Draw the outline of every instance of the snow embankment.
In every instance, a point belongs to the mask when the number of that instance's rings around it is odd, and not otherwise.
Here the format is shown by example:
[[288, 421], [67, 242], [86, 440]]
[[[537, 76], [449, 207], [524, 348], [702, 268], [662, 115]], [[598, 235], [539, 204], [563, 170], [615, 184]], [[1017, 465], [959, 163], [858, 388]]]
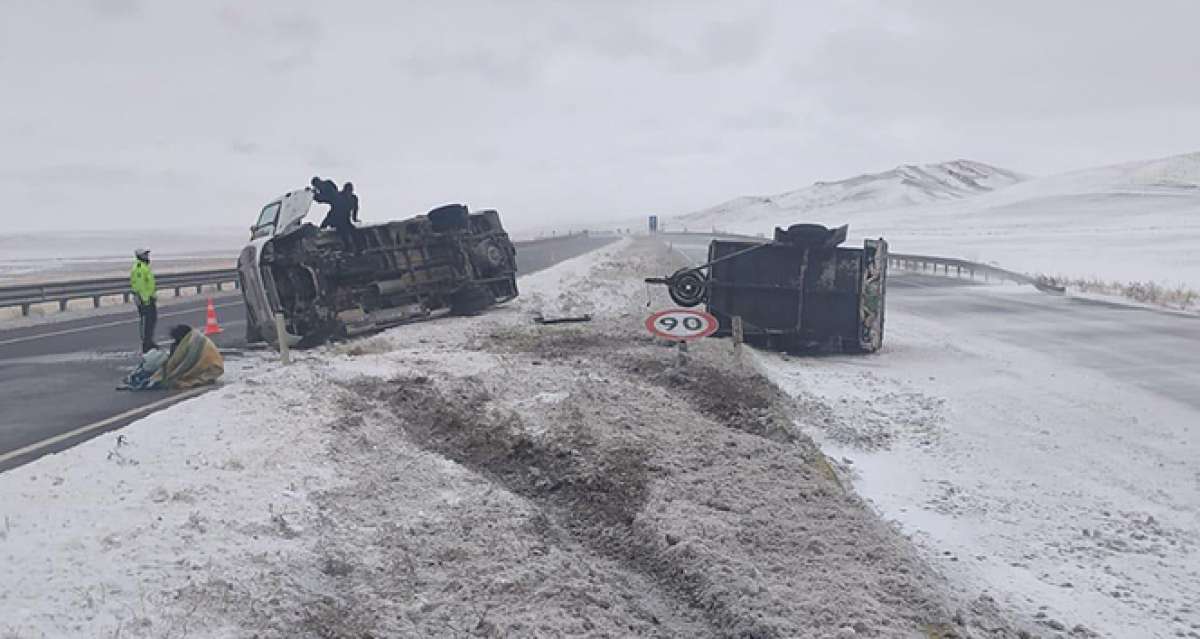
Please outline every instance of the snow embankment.
[[[1055, 331], [1027, 330], [1028, 339], [997, 338], [1016, 323], [1050, 321], [1059, 332], [1108, 335], [1100, 317], [1078, 326], [1062, 326], [1072, 315], [1059, 311], [1036, 317], [1013, 315], [989, 316], [988, 323], [936, 320], [915, 310], [937, 308], [939, 292], [907, 301], [897, 293], [889, 301], [886, 347], [875, 357], [835, 357], [801, 360], [760, 354], [761, 367], [785, 390], [816, 400], [826, 417], [809, 422], [809, 431], [859, 492], [921, 545], [926, 555], [959, 582], [987, 591], [999, 600], [1038, 618], [1045, 631], [1076, 627], [1108, 637], [1200, 637], [1200, 478], [1195, 461], [1200, 454], [1200, 404], [1175, 401], [1134, 384], [1161, 363], [1161, 380], [1196, 373], [1167, 361], [1126, 366], [1121, 349], [1163, 347], [1148, 338], [1143, 344], [1109, 341], [1088, 351], [1088, 359], [1108, 363], [1105, 370], [1082, 366], [1058, 351]], [[955, 294], [977, 296], [973, 304], [988, 303], [987, 297], [1006, 296], [1012, 309], [1040, 307], [1039, 293], [1006, 287], [993, 290], [980, 288]]]
[[[98, 439], [0, 476], [0, 509], [8, 522], [0, 539], [0, 631], [26, 636], [602, 636], [1018, 636], [992, 600], [968, 589], [953, 590], [903, 539], [836, 483], [818, 450], [793, 425], [795, 407], [753, 371], [737, 368], [724, 340], [697, 344], [686, 367], [677, 368], [675, 353], [642, 333], [646, 305], [666, 305], [661, 288], [648, 294], [639, 277], [674, 270], [669, 251], [652, 241], [622, 242], [521, 280], [522, 299], [476, 318], [450, 318], [397, 328], [367, 339], [301, 353], [288, 369], [263, 358], [229, 385]], [[593, 313], [588, 324], [540, 326], [528, 320], [533, 313]]]

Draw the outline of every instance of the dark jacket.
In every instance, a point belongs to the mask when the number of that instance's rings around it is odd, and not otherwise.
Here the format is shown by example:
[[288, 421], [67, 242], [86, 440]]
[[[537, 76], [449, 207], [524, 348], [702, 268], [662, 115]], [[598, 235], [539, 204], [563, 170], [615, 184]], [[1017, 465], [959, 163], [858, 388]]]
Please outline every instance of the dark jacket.
[[317, 180], [314, 185], [315, 189], [313, 200], [319, 203], [323, 203], [333, 205], [338, 198], [339, 194], [337, 185], [332, 180]]

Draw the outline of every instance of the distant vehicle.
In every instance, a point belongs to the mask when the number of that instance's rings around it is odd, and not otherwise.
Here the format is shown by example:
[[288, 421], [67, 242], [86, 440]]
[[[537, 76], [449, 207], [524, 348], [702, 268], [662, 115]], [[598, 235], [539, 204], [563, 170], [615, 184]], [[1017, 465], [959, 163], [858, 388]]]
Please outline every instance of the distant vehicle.
[[475, 314], [493, 305], [517, 297], [515, 249], [494, 209], [471, 214], [463, 204], [444, 205], [424, 215], [354, 229], [357, 250], [343, 246], [336, 233], [304, 222], [313, 203], [313, 190], [307, 188], [289, 192], [264, 206], [251, 231], [251, 240], [239, 255], [237, 267], [247, 311], [247, 340], [276, 342], [275, 313], [283, 313], [287, 343], [303, 348], [339, 338], [362, 334], [443, 311], [461, 315]]
[[684, 308], [705, 304], [708, 311], [719, 320], [718, 337], [732, 334], [734, 316], [742, 319], [744, 341], [773, 350], [800, 352], [875, 352], [881, 347], [883, 338], [888, 249], [885, 240], [865, 240], [863, 249], [840, 247], [847, 237], [848, 226], [831, 229], [815, 224], [795, 224], [786, 229], [776, 228], [773, 241], [746, 241], [712, 240], [705, 265], [684, 268], [665, 278], [646, 278], [649, 283], [667, 284], [671, 299]]

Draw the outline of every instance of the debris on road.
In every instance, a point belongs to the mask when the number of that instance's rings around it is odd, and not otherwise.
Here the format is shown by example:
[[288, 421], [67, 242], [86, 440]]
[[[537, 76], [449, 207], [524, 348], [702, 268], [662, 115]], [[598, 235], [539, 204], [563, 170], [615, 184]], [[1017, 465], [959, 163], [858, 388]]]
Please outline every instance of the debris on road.
[[544, 317], [541, 313], [533, 315], [533, 321], [538, 324], [550, 324], [589, 322], [593, 319], [591, 314], [586, 314], [574, 316], [565, 316], [549, 318]]
[[668, 277], [645, 278], [646, 283], [665, 284], [673, 301], [686, 308], [703, 304], [721, 323], [716, 336], [732, 336], [735, 316], [741, 318], [744, 342], [774, 350], [805, 352], [875, 352], [882, 346], [887, 265], [887, 243], [883, 240], [865, 240], [863, 249], [839, 247], [847, 235], [848, 226], [831, 229], [816, 224], [795, 224], [786, 229], [776, 228], [773, 242], [711, 240], [707, 262], [701, 265], [681, 268]]

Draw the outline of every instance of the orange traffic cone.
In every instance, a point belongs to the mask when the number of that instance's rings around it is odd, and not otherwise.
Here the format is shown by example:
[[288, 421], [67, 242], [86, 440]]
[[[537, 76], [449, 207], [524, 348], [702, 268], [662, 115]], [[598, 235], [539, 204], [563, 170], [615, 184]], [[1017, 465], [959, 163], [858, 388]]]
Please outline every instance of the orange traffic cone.
[[209, 298], [207, 303], [206, 322], [204, 330], [205, 335], [213, 335], [223, 332], [217, 321], [215, 310], [212, 298]]

